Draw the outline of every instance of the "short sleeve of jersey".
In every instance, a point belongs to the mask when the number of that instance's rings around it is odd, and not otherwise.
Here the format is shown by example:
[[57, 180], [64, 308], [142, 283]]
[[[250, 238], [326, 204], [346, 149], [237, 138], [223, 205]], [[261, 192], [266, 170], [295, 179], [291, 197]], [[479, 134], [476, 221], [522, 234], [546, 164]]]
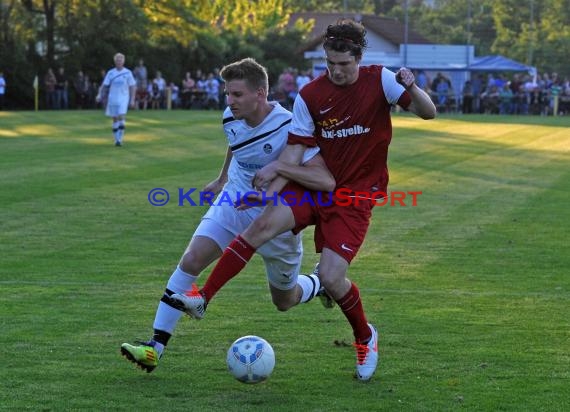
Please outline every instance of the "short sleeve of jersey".
[[316, 141], [313, 135], [315, 128], [314, 122], [307, 106], [300, 93], [298, 94], [295, 99], [293, 107], [293, 115], [289, 133], [288, 144], [303, 144], [309, 147], [316, 147]]
[[109, 86], [110, 84], [110, 79], [112, 70], [107, 71], [107, 72], [103, 81], [103, 85], [105, 86]]
[[394, 105], [399, 104], [402, 108], [407, 109], [411, 102], [411, 98], [403, 86], [396, 81], [395, 73], [383, 67], [381, 75], [382, 77], [382, 85], [385, 96], [389, 104]]

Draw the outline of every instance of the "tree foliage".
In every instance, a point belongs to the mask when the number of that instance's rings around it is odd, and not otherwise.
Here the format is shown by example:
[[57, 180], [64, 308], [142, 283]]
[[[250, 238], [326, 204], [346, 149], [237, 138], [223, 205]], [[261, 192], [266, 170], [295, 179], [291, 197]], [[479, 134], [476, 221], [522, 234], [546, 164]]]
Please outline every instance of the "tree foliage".
[[567, 65], [570, 48], [570, 0], [527, 0], [527, 7], [521, 7], [521, 2], [513, 0], [504, 0], [493, 5], [493, 11], [494, 22], [497, 29], [497, 36], [491, 48], [497, 53], [504, 54], [532, 65], [537, 65], [545, 70], [568, 71]]
[[[435, 0], [432, 7], [426, 3], [408, 0], [408, 16], [411, 27], [418, 31], [435, 43], [448, 44], [474, 44], [477, 55], [501, 54], [544, 70], [568, 71], [566, 62], [570, 46], [570, 0]], [[403, 21], [405, 12], [404, 0], [400, 0], [387, 14]]]
[[292, 28], [288, 24], [290, 14], [295, 11], [367, 13], [396, 17], [402, 21], [407, 15], [410, 26], [435, 43], [448, 44], [474, 44], [477, 55], [496, 53], [539, 67], [539, 71], [546, 70], [568, 74], [567, 62], [570, 51], [570, 0], [355, 0], [52, 0], [3, 0], [0, 4], [0, 65], [7, 79], [9, 100], [19, 107], [29, 107], [33, 92], [31, 84], [35, 75], [41, 75], [50, 67], [65, 66], [69, 74], [81, 69], [97, 80], [102, 69], [108, 69], [112, 64], [112, 55], [119, 50], [127, 55], [127, 65], [131, 66], [142, 56], [152, 75], [154, 70], [161, 70], [167, 79], [179, 80], [185, 71], [198, 69], [209, 70], [241, 57], [252, 56], [267, 64], [273, 81], [285, 66], [304, 68], [307, 63], [298, 51], [311, 27], [308, 21]]

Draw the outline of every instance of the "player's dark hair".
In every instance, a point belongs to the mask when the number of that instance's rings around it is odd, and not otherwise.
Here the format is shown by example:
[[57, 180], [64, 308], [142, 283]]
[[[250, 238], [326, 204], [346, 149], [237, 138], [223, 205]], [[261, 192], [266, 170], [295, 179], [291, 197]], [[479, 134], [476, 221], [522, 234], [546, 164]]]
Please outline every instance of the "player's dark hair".
[[323, 46], [325, 50], [331, 50], [343, 53], [348, 51], [352, 55], [359, 58], [362, 56], [363, 51], [367, 46], [366, 31], [363, 25], [351, 19], [339, 19], [335, 24], [329, 25], [324, 35], [324, 41]]
[[256, 90], [262, 87], [266, 92], [269, 89], [267, 69], [251, 58], [246, 58], [224, 66], [220, 71], [220, 75], [225, 82], [236, 80], [244, 80], [251, 89]]

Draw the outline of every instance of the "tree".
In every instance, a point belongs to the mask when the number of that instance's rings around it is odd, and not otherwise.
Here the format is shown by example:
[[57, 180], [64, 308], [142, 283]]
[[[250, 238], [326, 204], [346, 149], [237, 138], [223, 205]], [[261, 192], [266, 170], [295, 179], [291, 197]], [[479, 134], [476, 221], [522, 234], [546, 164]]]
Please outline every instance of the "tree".
[[34, 77], [38, 73], [37, 68], [41, 61], [36, 52], [37, 25], [42, 21], [38, 15], [29, 13], [22, 2], [14, 0], [7, 2], [2, 2], [0, 6], [0, 34], [2, 47], [0, 47], [0, 62], [9, 86], [6, 91], [8, 101], [10, 106], [17, 107], [33, 107], [33, 90], [32, 85]]
[[570, 0], [400, 0], [127, 0], [5, 0], [0, 3], [0, 61], [10, 86], [7, 91], [9, 100], [19, 107], [32, 107], [32, 81], [36, 74], [42, 75], [48, 67], [63, 65], [69, 73], [81, 69], [97, 80], [101, 69], [111, 67], [113, 54], [120, 51], [127, 55], [127, 65], [131, 65], [142, 56], [150, 72], [161, 70], [167, 79], [180, 79], [185, 71], [198, 69], [209, 70], [241, 57], [252, 56], [268, 66], [272, 80], [287, 66], [302, 68], [307, 64], [299, 50], [310, 28], [308, 22], [289, 28], [289, 16], [294, 11], [373, 13], [404, 20], [406, 3], [409, 26], [435, 43], [448, 44], [474, 44], [477, 55], [496, 53], [537, 66], [540, 70], [557, 71], [564, 75], [568, 73], [567, 61], [570, 54]]
[[390, 3], [397, 0], [341, 0], [343, 1], [335, 0], [288, 0], [284, 3], [293, 10], [297, 12], [341, 12], [365, 14], [375, 13], [375, 2], [386, 3]]
[[43, 20], [43, 26], [41, 25], [35, 26], [38, 30], [38, 37], [45, 41], [47, 61], [49, 65], [53, 65], [55, 57], [55, 35], [56, 13], [56, 8], [57, 0], [45, 0], [41, 1], [27, 0], [23, 0], [21, 3], [24, 8], [28, 13], [40, 15]]
[[504, 0], [493, 5], [493, 11], [494, 22], [497, 29], [497, 36], [492, 46], [493, 52], [506, 55], [518, 60], [525, 61], [530, 65], [537, 66], [543, 70], [568, 71], [567, 61], [570, 50], [570, 0], [545, 0], [541, 1], [527, 0], [522, 6], [520, 1], [510, 0]]
[[[408, 17], [412, 28], [422, 34], [434, 43], [445, 44], [473, 44], [478, 54], [488, 54], [495, 35], [491, 11], [492, 0], [469, 0], [465, 1], [447, 0], [437, 0], [432, 8], [423, 2], [409, 2], [408, 9]], [[392, 9], [388, 15], [404, 21], [404, 9], [401, 4]]]
[[64, 0], [58, 18], [57, 35], [58, 40], [61, 44], [58, 55], [58, 61], [67, 67], [69, 72], [82, 69], [92, 75], [99, 76], [100, 69], [105, 69], [113, 64], [112, 57], [116, 52], [123, 52], [127, 58], [127, 65], [134, 64], [137, 55], [147, 47], [145, 43], [148, 36], [148, 21], [144, 13], [129, 0]]

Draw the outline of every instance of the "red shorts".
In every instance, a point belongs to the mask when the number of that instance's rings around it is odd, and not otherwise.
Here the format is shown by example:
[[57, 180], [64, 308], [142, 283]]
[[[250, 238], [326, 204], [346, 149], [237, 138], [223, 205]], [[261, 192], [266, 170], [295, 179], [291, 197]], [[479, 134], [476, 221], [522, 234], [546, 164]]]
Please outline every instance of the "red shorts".
[[339, 206], [333, 193], [311, 191], [290, 181], [280, 194], [288, 201], [293, 213], [296, 225], [292, 232], [297, 233], [311, 225], [315, 225], [314, 239], [316, 252], [321, 253], [324, 247], [332, 250], [350, 263], [357, 253], [365, 238], [370, 222], [373, 205], [372, 201], [366, 201], [354, 202], [348, 206]]

